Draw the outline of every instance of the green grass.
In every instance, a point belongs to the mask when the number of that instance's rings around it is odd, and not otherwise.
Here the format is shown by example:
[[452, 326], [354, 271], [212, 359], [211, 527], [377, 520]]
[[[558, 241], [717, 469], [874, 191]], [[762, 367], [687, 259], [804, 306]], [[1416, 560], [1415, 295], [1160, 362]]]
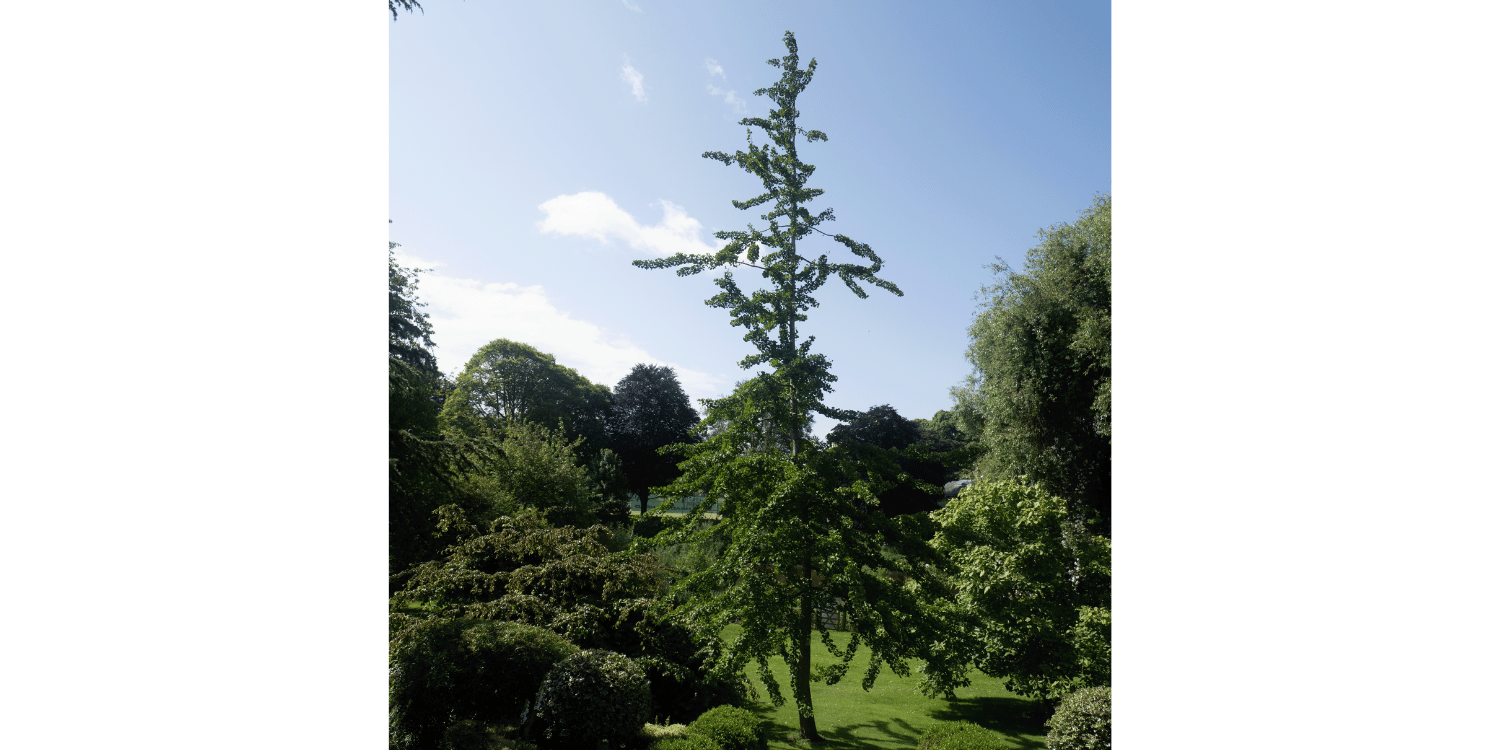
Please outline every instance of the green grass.
[[[919, 676], [900, 678], [884, 668], [868, 693], [859, 685], [869, 662], [869, 651], [862, 647], [844, 678], [833, 687], [816, 681], [812, 686], [812, 702], [819, 732], [825, 741], [815, 746], [820, 750], [832, 750], [916, 748], [927, 728], [940, 721], [967, 720], [998, 733], [1014, 747], [1023, 750], [1040, 750], [1044, 747], [1045, 719], [1032, 710], [1036, 702], [1016, 696], [1002, 687], [1001, 680], [971, 672], [971, 686], [957, 690], [957, 700], [926, 699], [917, 688]], [[770, 663], [786, 701], [779, 709], [771, 705], [763, 683], [751, 676], [761, 699], [749, 708], [771, 722], [770, 747], [809, 750], [812, 744], [794, 741], [799, 726], [795, 706], [791, 699], [790, 671], [781, 659], [773, 657]], [[814, 633], [813, 666], [835, 663]], [[731, 625], [722, 634], [727, 642], [739, 637], [739, 626]], [[847, 645], [849, 633], [833, 632], [832, 637], [841, 648]]]

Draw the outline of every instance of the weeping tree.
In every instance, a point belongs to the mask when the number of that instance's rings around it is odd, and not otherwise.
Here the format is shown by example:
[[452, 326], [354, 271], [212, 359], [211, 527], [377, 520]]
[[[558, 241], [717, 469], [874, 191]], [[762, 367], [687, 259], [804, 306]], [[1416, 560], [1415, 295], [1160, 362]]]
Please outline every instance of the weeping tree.
[[[642, 546], [711, 543], [723, 549], [712, 565], [677, 582], [676, 610], [702, 630], [716, 634], [731, 621], [743, 624], [742, 636], [727, 646], [717, 665], [721, 674], [735, 675], [754, 662], [774, 704], [785, 702], [767, 659], [779, 655], [791, 665], [793, 694], [804, 739], [819, 742], [810, 689], [813, 679], [837, 683], [861, 646], [873, 653], [862, 683], [868, 690], [884, 665], [903, 677], [911, 673], [910, 660], [923, 659], [928, 692], [951, 692], [951, 666], [933, 647], [953, 640], [931, 606], [942, 594], [932, 571], [944, 565], [923, 541], [925, 517], [888, 517], [878, 508], [879, 474], [864, 471], [847, 447], [822, 445], [806, 437], [812, 413], [847, 422], [858, 415], [822, 403], [835, 380], [828, 358], [812, 352], [813, 337], [799, 338], [798, 325], [817, 302], [813, 294], [835, 275], [859, 298], [866, 298], [865, 283], [901, 296], [897, 286], [876, 276], [883, 264], [868, 245], [818, 228], [835, 219], [831, 208], [814, 215], [807, 206], [824, 191], [807, 186], [814, 167], [799, 160], [796, 140], [827, 141], [825, 133], [798, 127], [796, 101], [813, 76], [816, 60], [800, 70], [795, 36], [785, 33], [786, 56], [767, 62], [783, 72], [776, 85], [754, 92], [772, 100], [770, 116], [746, 118], [748, 148], [732, 155], [708, 151], [703, 156], [747, 171], [762, 182], [764, 193], [733, 205], [742, 210], [767, 205], [763, 226], [715, 234], [728, 243], [716, 254], [684, 255], [633, 263], [641, 268], [675, 268], [681, 277], [724, 268], [709, 306], [725, 309], [757, 351], [740, 362], [741, 367], [768, 369], [742, 383], [728, 398], [707, 401], [708, 415], [700, 427], [704, 442], [671, 447], [685, 455], [681, 477], [661, 491], [670, 499], [703, 493], [718, 501], [719, 523], [701, 524], [706, 502]], [[865, 262], [837, 263], [798, 248], [826, 236]], [[846, 649], [837, 649], [817, 613], [842, 609], [852, 634]], [[811, 669], [812, 631], [839, 662], [816, 675]], [[759, 290], [743, 291], [730, 270], [743, 267], [758, 270], [765, 282]], [[751, 127], [762, 129], [769, 142], [757, 146]], [[780, 437], [765, 451], [767, 428]]]

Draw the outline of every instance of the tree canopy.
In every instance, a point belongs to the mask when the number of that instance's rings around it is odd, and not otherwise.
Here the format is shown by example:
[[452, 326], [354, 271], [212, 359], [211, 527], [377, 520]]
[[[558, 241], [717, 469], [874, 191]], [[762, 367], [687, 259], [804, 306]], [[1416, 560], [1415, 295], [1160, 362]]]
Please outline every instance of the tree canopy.
[[[770, 116], [745, 118], [740, 124], [761, 129], [770, 142], [758, 146], [748, 126], [746, 152], [706, 152], [702, 156], [739, 167], [760, 180], [765, 192], [733, 205], [743, 210], [765, 205], [764, 226], [715, 233], [728, 243], [716, 253], [634, 262], [642, 268], [676, 268], [679, 276], [726, 268], [715, 283], [721, 291], [706, 304], [729, 311], [732, 325], [747, 329], [744, 338], [757, 349], [739, 363], [744, 368], [769, 367], [743, 383], [727, 398], [710, 401], [703, 431], [716, 422], [722, 428], [697, 445], [687, 446], [682, 476], [665, 491], [674, 498], [700, 493], [719, 502], [720, 521], [703, 529], [697, 524], [708, 503], [700, 505], [681, 522], [644, 543], [667, 545], [689, 542], [722, 545], [720, 556], [705, 569], [684, 577], [675, 587], [681, 613], [710, 634], [737, 620], [744, 630], [717, 665], [722, 674], [737, 674], [753, 660], [775, 704], [784, 701], [767, 660], [785, 654], [792, 669], [792, 690], [804, 739], [820, 741], [811, 700], [811, 638], [816, 610], [843, 609], [853, 632], [847, 649], [839, 650], [817, 622], [824, 644], [842, 663], [817, 676], [831, 684], [841, 678], [858, 648], [868, 646], [874, 652], [863, 683], [868, 688], [884, 665], [901, 675], [910, 674], [907, 660], [946, 638], [928, 603], [942, 594], [928, 564], [942, 565], [922, 539], [919, 517], [889, 518], [875, 509], [874, 490], [847, 448], [822, 446], [804, 438], [811, 412], [846, 422], [856, 414], [823, 404], [834, 378], [828, 358], [810, 351], [814, 338], [799, 339], [796, 326], [817, 303], [813, 293], [835, 275], [863, 299], [865, 282], [899, 295], [897, 286], [876, 276], [883, 264], [870, 247], [841, 234], [827, 235], [817, 226], [835, 219], [831, 208], [812, 215], [806, 205], [824, 192], [807, 185], [814, 168], [798, 159], [797, 138], [826, 142], [827, 134], [798, 127], [797, 98], [813, 77], [816, 60], [800, 70], [796, 39], [785, 33], [786, 56], [767, 62], [783, 72], [778, 83], [754, 93], [772, 100]], [[798, 244], [816, 234], [829, 236], [867, 264], [830, 262], [827, 253], [812, 259], [799, 253]], [[728, 268], [758, 269], [767, 286], [746, 294]], [[788, 440], [785, 449], [746, 450], [746, 446], [767, 445], [767, 430]], [[883, 554], [887, 545], [900, 551], [896, 563]], [[892, 567], [907, 578], [906, 584], [883, 572]]]
[[930, 454], [922, 443], [923, 433], [917, 423], [902, 416], [891, 405], [879, 405], [861, 413], [849, 422], [834, 427], [828, 434], [828, 442], [845, 446], [858, 453], [867, 470], [882, 473], [890, 485], [878, 493], [879, 506], [886, 515], [899, 515], [936, 510], [940, 486], [946, 481], [947, 470], [941, 456]]
[[560, 424], [569, 438], [584, 437], [582, 449], [590, 457], [606, 445], [611, 396], [608, 387], [592, 383], [573, 369], [558, 364], [553, 356], [526, 344], [503, 339], [496, 339], [477, 350], [457, 379], [443, 407], [442, 418], [444, 427], [470, 436], [501, 431], [504, 424], [515, 421], [527, 421], [555, 428]]
[[1044, 491], [1040, 486], [1008, 478], [985, 478], [967, 488], [934, 517], [940, 525], [932, 545], [957, 568], [950, 579], [954, 592], [943, 604], [968, 636], [960, 641], [963, 661], [971, 661], [985, 674], [1006, 679], [1007, 688], [1022, 695], [1054, 700], [1080, 687], [1110, 684], [1110, 539], [1098, 535], [1071, 514], [1065, 501]]
[[619, 455], [631, 489], [640, 499], [641, 511], [645, 512], [650, 487], [666, 485], [678, 477], [677, 463], [680, 459], [673, 455], [661, 455], [658, 450], [665, 446], [696, 441], [696, 437], [692, 430], [699, 418], [671, 367], [637, 363], [633, 370], [617, 383], [614, 390], [611, 431], [614, 450]]
[[1072, 503], [1075, 510], [1102, 518], [1107, 535], [1111, 516], [1110, 339], [1111, 324], [1110, 197], [1102, 194], [1074, 223], [1057, 225], [1039, 232], [1041, 243], [1029, 251], [1024, 272], [1015, 272], [1002, 261], [990, 266], [999, 281], [982, 289], [983, 302], [970, 331], [968, 358], [975, 370], [952, 394], [989, 450], [976, 467], [981, 475], [1024, 477]]

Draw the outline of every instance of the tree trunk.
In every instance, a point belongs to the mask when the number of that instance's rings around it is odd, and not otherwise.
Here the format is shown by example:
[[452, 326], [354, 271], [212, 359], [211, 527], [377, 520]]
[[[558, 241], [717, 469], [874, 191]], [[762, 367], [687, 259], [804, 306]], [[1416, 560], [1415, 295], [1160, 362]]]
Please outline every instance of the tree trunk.
[[[811, 654], [811, 635], [813, 614], [812, 593], [807, 593], [801, 597], [796, 639], [797, 640], [793, 681], [793, 691], [798, 710], [800, 731], [803, 739], [812, 742], [819, 742], [823, 740], [817, 730], [812, 708], [810, 688]], [[803, 572], [811, 586], [812, 565], [807, 565]]]

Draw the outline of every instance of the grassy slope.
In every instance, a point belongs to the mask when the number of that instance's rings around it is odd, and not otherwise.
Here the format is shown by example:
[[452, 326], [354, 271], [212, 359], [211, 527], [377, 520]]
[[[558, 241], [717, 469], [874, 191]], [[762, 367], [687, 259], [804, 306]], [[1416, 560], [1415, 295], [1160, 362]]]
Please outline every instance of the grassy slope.
[[[957, 700], [927, 699], [917, 690], [918, 676], [901, 678], [884, 669], [868, 693], [859, 686], [870, 655], [867, 649], [861, 648], [844, 679], [832, 687], [814, 682], [812, 701], [819, 731], [826, 741], [816, 746], [821, 750], [916, 748], [923, 733], [937, 721], [967, 720], [997, 732], [1014, 747], [1026, 750], [1041, 750], [1046, 731], [1042, 724], [1044, 718], [1031, 716], [1032, 701], [1018, 697], [1003, 688], [1000, 680], [971, 672], [972, 685], [957, 691]], [[787, 739], [798, 727], [795, 705], [791, 701], [790, 673], [785, 663], [774, 657], [770, 663], [787, 701], [780, 708], [772, 707], [762, 682], [752, 678], [761, 700], [751, 708], [772, 723], [771, 748], [810, 748], [807, 743], [794, 744]], [[814, 646], [813, 667], [835, 661], [820, 644]], [[842, 648], [848, 642], [848, 633], [833, 632], [834, 641]], [[738, 626], [730, 626], [722, 635], [729, 642], [738, 636]]]

